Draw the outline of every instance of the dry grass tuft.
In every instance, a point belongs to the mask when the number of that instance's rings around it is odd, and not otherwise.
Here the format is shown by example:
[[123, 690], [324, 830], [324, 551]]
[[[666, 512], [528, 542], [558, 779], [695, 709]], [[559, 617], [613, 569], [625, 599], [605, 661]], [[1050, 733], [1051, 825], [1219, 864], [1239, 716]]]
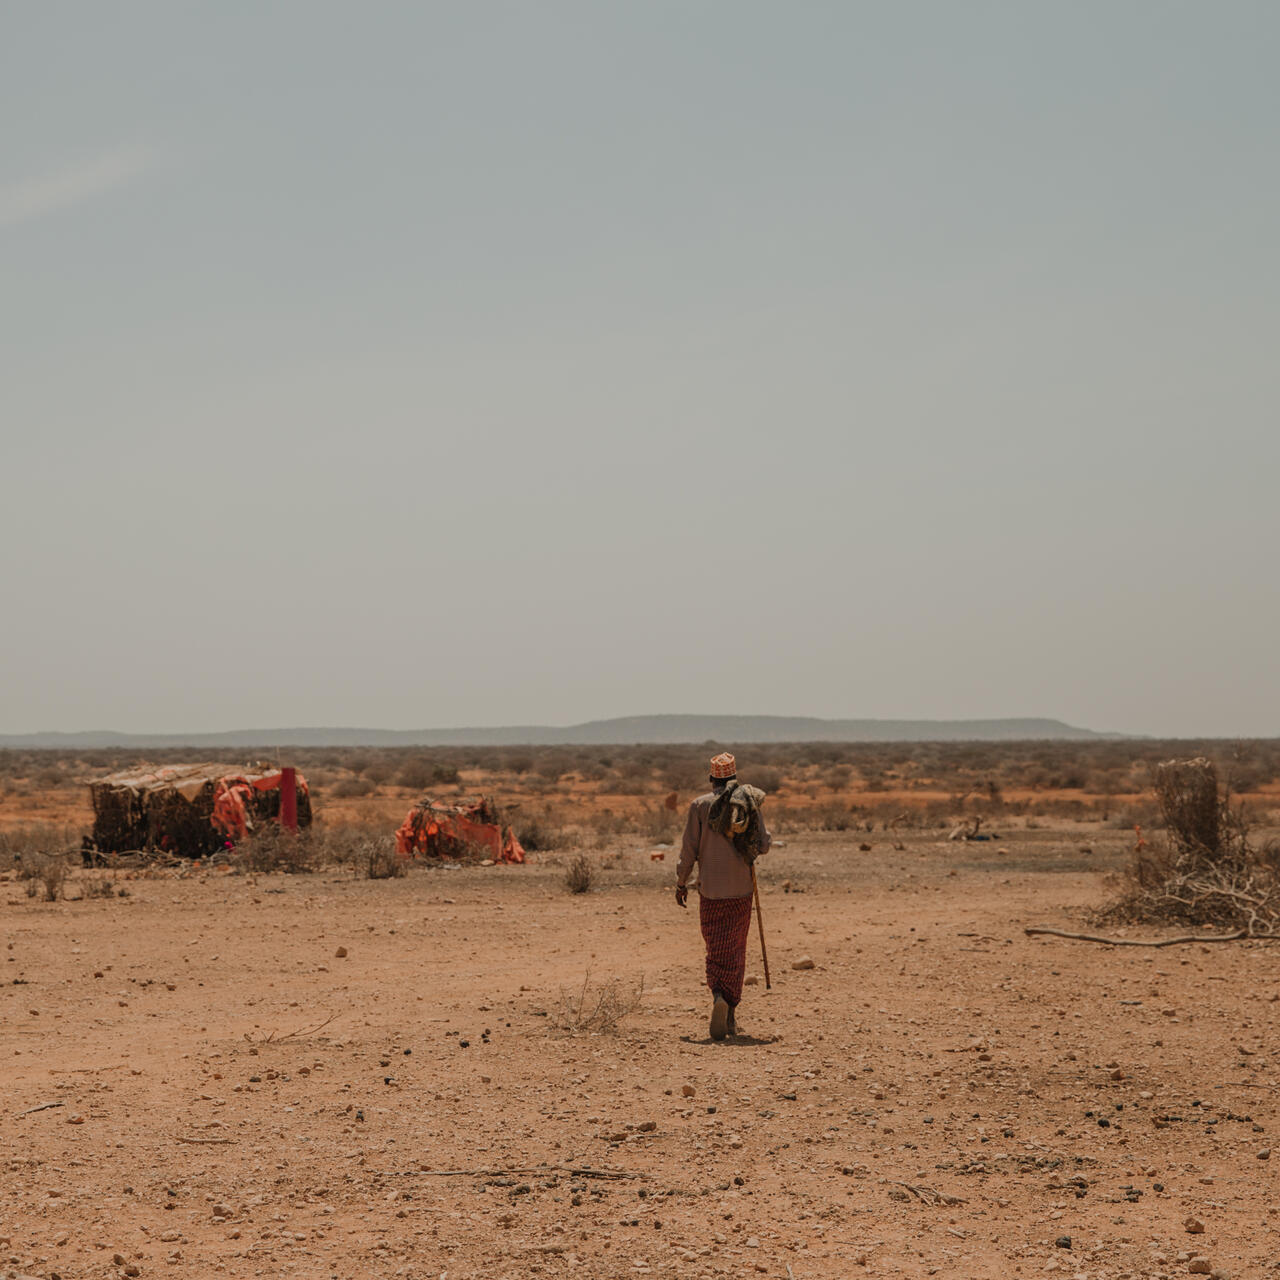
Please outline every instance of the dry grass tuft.
[[380, 879], [399, 878], [407, 875], [409, 860], [397, 852], [393, 841], [389, 838], [367, 838], [364, 842], [362, 866], [368, 879]]
[[567, 865], [564, 879], [566, 887], [571, 894], [585, 894], [591, 887], [594, 877], [594, 868], [589, 858], [584, 854], [578, 854]]
[[620, 1021], [640, 1008], [644, 993], [644, 982], [642, 977], [635, 986], [629, 986], [620, 979], [614, 979], [593, 988], [589, 969], [578, 991], [561, 991], [561, 1007], [555, 1023], [559, 1030], [571, 1035], [617, 1034]]
[[43, 901], [54, 902], [65, 895], [65, 888], [70, 868], [66, 858], [56, 854], [33, 854], [23, 858], [21, 863], [20, 878], [27, 881], [26, 894], [33, 899], [43, 889]]

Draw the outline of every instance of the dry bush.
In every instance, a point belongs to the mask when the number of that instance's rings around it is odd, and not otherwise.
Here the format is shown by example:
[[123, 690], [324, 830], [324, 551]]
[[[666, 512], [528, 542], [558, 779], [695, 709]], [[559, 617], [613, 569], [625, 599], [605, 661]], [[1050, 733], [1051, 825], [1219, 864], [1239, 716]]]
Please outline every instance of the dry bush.
[[1217, 768], [1208, 758], [1164, 761], [1155, 770], [1155, 790], [1167, 830], [1165, 838], [1148, 844], [1140, 841], [1120, 885], [1120, 898], [1103, 912], [1104, 918], [1138, 922], [1173, 922], [1245, 930], [1260, 937], [1280, 932], [1280, 868], [1274, 849], [1257, 850], [1251, 845], [1243, 807], [1232, 808], [1230, 792], [1220, 788]]
[[51, 823], [32, 823], [0, 831], [0, 870], [17, 868], [31, 859], [70, 850], [78, 846], [79, 839], [72, 829]]
[[408, 858], [398, 853], [393, 840], [385, 838], [367, 838], [364, 843], [362, 868], [369, 879], [379, 879], [400, 878], [407, 874], [409, 863]]
[[542, 852], [572, 847], [577, 843], [574, 833], [561, 824], [554, 815], [544, 810], [526, 813], [514, 827], [516, 838], [527, 852]]
[[[770, 767], [760, 767], [744, 771], [744, 780], [770, 794], [778, 792], [783, 786], [783, 774], [779, 769]], [[849, 771], [848, 766], [843, 766], [843, 772], [844, 781], [848, 781]]]
[[316, 844], [305, 831], [289, 832], [273, 822], [263, 823], [248, 839], [237, 845], [231, 859], [232, 865], [244, 871], [260, 873], [281, 872], [292, 874], [308, 873], [316, 869]]
[[343, 778], [333, 786], [332, 793], [335, 798], [343, 799], [358, 798], [374, 794], [377, 790], [376, 784], [365, 776]]
[[44, 901], [53, 902], [65, 895], [65, 888], [70, 868], [66, 858], [56, 854], [34, 854], [23, 858], [20, 867], [20, 878], [27, 881], [26, 894], [34, 899], [42, 888]]
[[614, 979], [593, 988], [589, 969], [581, 987], [576, 991], [561, 990], [561, 1005], [555, 1024], [559, 1030], [571, 1035], [588, 1034], [616, 1034], [620, 1021], [640, 1008], [644, 993], [643, 977], [633, 986], [626, 985], [621, 979]]
[[590, 889], [594, 878], [594, 868], [589, 858], [584, 854], [578, 854], [567, 865], [564, 878], [565, 886], [571, 894], [584, 894]]
[[85, 900], [100, 899], [114, 899], [117, 895], [117, 887], [114, 881], [108, 877], [98, 876], [91, 876], [82, 881], [81, 896]]

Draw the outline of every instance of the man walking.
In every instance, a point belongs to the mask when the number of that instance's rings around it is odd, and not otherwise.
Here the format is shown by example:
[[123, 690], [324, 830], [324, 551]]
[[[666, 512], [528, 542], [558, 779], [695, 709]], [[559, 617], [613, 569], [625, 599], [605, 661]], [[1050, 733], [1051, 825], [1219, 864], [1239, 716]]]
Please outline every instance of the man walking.
[[772, 842], [759, 809], [765, 793], [737, 783], [735, 758], [726, 751], [710, 761], [711, 792], [698, 797], [690, 804], [677, 871], [676, 903], [684, 908], [687, 903], [687, 884], [695, 862], [699, 865], [700, 921], [706, 948], [706, 981], [714, 999], [709, 1032], [715, 1041], [737, 1033], [736, 1010], [741, 998], [753, 896], [752, 866], [755, 857], [768, 851]]

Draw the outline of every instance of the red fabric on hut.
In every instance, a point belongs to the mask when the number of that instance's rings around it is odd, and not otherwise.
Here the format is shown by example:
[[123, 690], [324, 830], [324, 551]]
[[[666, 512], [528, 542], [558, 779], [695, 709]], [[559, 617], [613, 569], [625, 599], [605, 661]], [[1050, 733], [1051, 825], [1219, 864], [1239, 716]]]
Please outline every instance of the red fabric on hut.
[[397, 850], [402, 856], [463, 857], [471, 851], [479, 851], [496, 862], [521, 863], [525, 862], [525, 853], [510, 825], [504, 831], [496, 811], [486, 797], [470, 805], [447, 805], [424, 799], [410, 811], [396, 834]]

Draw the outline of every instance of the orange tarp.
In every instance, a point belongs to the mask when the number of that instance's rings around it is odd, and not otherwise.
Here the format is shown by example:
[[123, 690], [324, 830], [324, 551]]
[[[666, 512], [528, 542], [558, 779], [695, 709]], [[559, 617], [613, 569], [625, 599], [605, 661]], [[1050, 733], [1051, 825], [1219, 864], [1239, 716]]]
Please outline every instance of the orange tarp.
[[[249, 777], [242, 775], [229, 775], [219, 780], [216, 787], [212, 818], [213, 825], [233, 839], [240, 839], [246, 836], [249, 826], [248, 802], [253, 790], [264, 791], [279, 789], [282, 783], [282, 773], [276, 772], [271, 774]], [[306, 782], [301, 774], [296, 774], [297, 790], [302, 795], [309, 794]]]
[[526, 854], [509, 825], [504, 832], [500, 823], [486, 820], [495, 816], [487, 800], [482, 800], [468, 807], [437, 805], [427, 799], [412, 809], [396, 833], [397, 851], [403, 856], [420, 855], [450, 857], [460, 848], [471, 847], [482, 851], [496, 862], [524, 863]]

